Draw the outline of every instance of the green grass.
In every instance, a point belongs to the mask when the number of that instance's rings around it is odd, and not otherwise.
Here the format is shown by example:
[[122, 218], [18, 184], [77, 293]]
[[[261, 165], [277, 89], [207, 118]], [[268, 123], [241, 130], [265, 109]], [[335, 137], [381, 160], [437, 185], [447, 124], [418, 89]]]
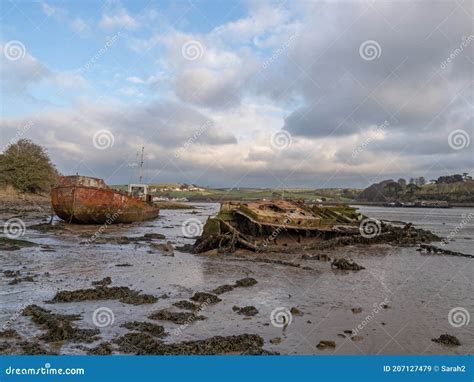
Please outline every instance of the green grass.
[[[251, 188], [206, 188], [201, 191], [157, 191], [154, 195], [171, 198], [186, 198], [191, 201], [194, 200], [208, 200], [212, 201], [229, 200], [247, 200], [270, 199], [278, 199], [284, 197], [285, 199], [306, 200], [326, 199], [327, 201], [350, 202], [362, 191], [359, 189], [341, 189], [337, 188], [319, 189], [309, 189], [299, 188], [289, 189]], [[169, 184], [152, 184], [151, 187], [160, 189], [171, 186]], [[127, 190], [127, 185], [116, 185], [111, 187], [121, 190]]]

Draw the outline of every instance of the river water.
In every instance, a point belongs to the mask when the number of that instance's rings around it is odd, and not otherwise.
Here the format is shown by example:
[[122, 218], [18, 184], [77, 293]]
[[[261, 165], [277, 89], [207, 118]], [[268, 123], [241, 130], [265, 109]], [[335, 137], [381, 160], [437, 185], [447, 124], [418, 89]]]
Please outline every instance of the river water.
[[[232, 283], [244, 277], [254, 277], [259, 283], [253, 287], [236, 289], [220, 296], [223, 301], [206, 307], [201, 313], [208, 319], [194, 322], [177, 333], [175, 329], [180, 326], [169, 322], [158, 321], [170, 333], [164, 341], [173, 342], [208, 338], [212, 336], [251, 333], [263, 336], [266, 350], [287, 354], [471, 354], [474, 343], [473, 321], [459, 327], [459, 317], [466, 322], [474, 312], [473, 282], [474, 260], [462, 257], [422, 255], [413, 248], [400, 248], [383, 245], [368, 247], [352, 246], [327, 252], [330, 257], [350, 257], [367, 269], [358, 272], [333, 270], [327, 262], [301, 260], [301, 255], [280, 255], [279, 259], [296, 261], [312, 269], [306, 269], [248, 261], [263, 255], [242, 256], [202, 256], [174, 251], [174, 256], [166, 256], [162, 252], [151, 249], [147, 242], [84, 245], [84, 238], [98, 227], [70, 226], [65, 230], [41, 233], [27, 227], [42, 220], [36, 216], [22, 215], [27, 228], [23, 238], [35, 242], [40, 246], [0, 253], [1, 270], [14, 270], [35, 275], [34, 281], [10, 285], [11, 278], [0, 275], [1, 289], [0, 325], [8, 322], [24, 339], [38, 336], [42, 332], [30, 319], [19, 314], [25, 305], [33, 303], [57, 312], [82, 314], [78, 325], [83, 328], [94, 328], [92, 317], [96, 309], [106, 307], [113, 312], [113, 323], [101, 329], [102, 341], [109, 341], [126, 332], [120, 325], [131, 320], [144, 321], [151, 312], [170, 307], [173, 302], [188, 298], [198, 291], [209, 291], [220, 285]], [[442, 237], [454, 237], [445, 248], [473, 254], [474, 222], [466, 217], [474, 213], [474, 209], [407, 209], [362, 206], [359, 210], [368, 216], [385, 220], [412, 222], [418, 227], [428, 229]], [[182, 223], [191, 218], [203, 222], [218, 211], [218, 204], [200, 203], [192, 210], [163, 210], [155, 221], [123, 226], [107, 226], [102, 236], [140, 236], [146, 233], [163, 233], [167, 239], [153, 241], [159, 243], [169, 240], [175, 245], [192, 244], [194, 240], [183, 236]], [[112, 277], [112, 286], [125, 286], [157, 296], [166, 293], [169, 297], [155, 303], [135, 306], [121, 303], [116, 300], [88, 301], [77, 303], [45, 304], [59, 290], [70, 290], [90, 287], [91, 281]], [[286, 314], [294, 306], [302, 313], [290, 315], [291, 323], [285, 328], [273, 323], [270, 317], [280, 311]], [[445, 333], [456, 336], [461, 342], [461, 346], [450, 348], [431, 341]], [[85, 354], [85, 344], [66, 343], [57, 349], [63, 354]], [[231, 307], [255, 306], [260, 313], [250, 318], [236, 314]], [[335, 349], [320, 350], [315, 346], [322, 340], [336, 341]], [[454, 323], [449, 320], [450, 311], [459, 312]], [[344, 330], [357, 330], [355, 341]], [[1, 214], [2, 224], [11, 215]], [[361, 308], [363, 312], [353, 313], [352, 308]], [[132, 265], [125, 267], [115, 266], [124, 263]]]

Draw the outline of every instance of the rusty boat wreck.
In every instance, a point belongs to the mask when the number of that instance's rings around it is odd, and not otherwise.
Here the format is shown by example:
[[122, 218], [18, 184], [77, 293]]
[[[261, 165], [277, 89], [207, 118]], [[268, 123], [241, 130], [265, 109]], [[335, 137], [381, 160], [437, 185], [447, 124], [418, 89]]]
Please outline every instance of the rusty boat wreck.
[[74, 176], [61, 176], [51, 192], [51, 200], [54, 211], [61, 219], [69, 223], [88, 224], [107, 224], [130, 223], [157, 218], [159, 214], [159, 208], [153, 205], [151, 197], [148, 193], [146, 185], [130, 185], [128, 193], [109, 188], [102, 179], [76, 175]]

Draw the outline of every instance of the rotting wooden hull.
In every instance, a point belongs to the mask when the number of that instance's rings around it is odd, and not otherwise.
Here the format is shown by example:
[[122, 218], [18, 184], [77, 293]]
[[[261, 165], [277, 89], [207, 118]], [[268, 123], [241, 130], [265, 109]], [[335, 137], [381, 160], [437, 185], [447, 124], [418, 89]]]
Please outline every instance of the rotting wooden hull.
[[59, 181], [52, 189], [51, 195], [52, 205], [55, 212], [59, 217], [67, 222], [82, 224], [108, 224], [129, 223], [157, 218], [160, 210], [156, 207], [130, 195], [110, 188], [101, 179], [78, 176], [70, 176], [68, 177], [60, 177]]

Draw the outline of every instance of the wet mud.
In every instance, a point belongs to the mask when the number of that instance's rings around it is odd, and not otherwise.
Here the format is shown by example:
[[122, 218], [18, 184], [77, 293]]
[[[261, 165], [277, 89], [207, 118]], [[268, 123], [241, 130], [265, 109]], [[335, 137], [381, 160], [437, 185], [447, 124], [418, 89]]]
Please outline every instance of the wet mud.
[[[27, 228], [22, 240], [34, 244], [9, 251], [0, 251], [0, 281], [2, 288], [0, 323], [5, 328], [0, 334], [0, 354], [298, 354], [394, 354], [468, 354], [474, 336], [467, 328], [461, 327], [455, 332], [459, 345], [450, 336], [433, 339], [434, 335], [453, 330], [447, 319], [449, 307], [472, 305], [472, 259], [459, 256], [435, 256], [425, 247], [421, 253], [416, 251], [418, 244], [429, 245], [430, 238], [419, 227], [435, 232], [440, 237], [447, 237], [458, 226], [463, 211], [448, 210], [433, 218], [427, 209], [417, 219], [416, 210], [369, 209], [364, 214], [380, 219], [390, 216], [392, 221], [415, 221], [414, 226], [399, 226], [398, 236], [387, 235], [379, 243], [376, 238], [369, 245], [345, 238], [312, 248], [303, 242], [284, 247], [279, 251], [264, 253], [238, 249], [233, 253], [215, 251], [207, 255], [190, 253], [195, 239], [183, 237], [182, 222], [191, 216], [179, 211], [164, 211], [158, 220], [138, 224], [110, 226], [94, 240], [89, 240], [100, 227], [92, 226], [64, 225], [56, 219], [48, 225], [49, 216], [35, 213], [22, 216]], [[441, 248], [449, 251], [471, 254], [473, 231], [469, 224], [467, 230]], [[113, 311], [115, 320], [107, 327], [97, 327], [92, 320], [94, 311], [103, 306]], [[216, 211], [216, 205], [202, 204], [192, 216], [203, 222]], [[282, 327], [274, 318], [281, 310], [287, 316]], [[168, 256], [162, 246], [172, 242], [174, 256]], [[335, 342], [336, 347], [317, 348], [321, 341]], [[365, 318], [373, 314], [376, 318], [368, 323]], [[1, 218], [8, 219], [13, 215], [0, 213]], [[390, 341], [395, 334], [397, 341]]]

